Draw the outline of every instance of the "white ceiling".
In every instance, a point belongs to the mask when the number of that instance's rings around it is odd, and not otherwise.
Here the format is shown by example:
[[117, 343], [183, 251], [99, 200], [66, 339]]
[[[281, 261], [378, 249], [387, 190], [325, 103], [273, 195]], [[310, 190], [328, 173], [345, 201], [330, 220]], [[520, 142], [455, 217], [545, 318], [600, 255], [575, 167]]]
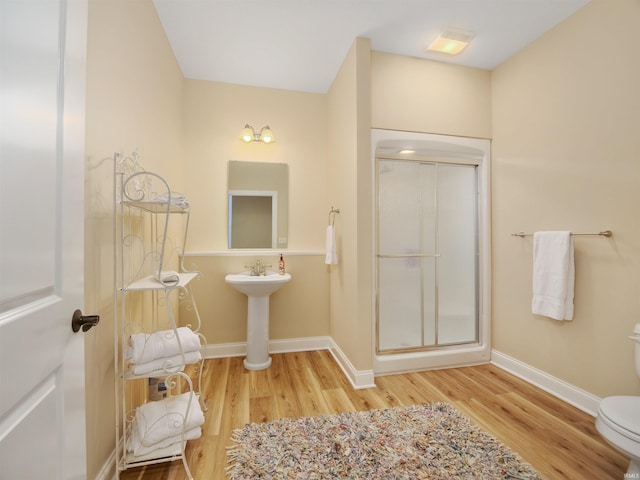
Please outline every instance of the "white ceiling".
[[[373, 50], [452, 63], [491, 70], [580, 8], [590, 0], [152, 0], [183, 73], [187, 78], [318, 93], [326, 93], [355, 37], [370, 38]], [[423, 49], [446, 27], [462, 28], [476, 34], [469, 48], [452, 59], [426, 54]]]

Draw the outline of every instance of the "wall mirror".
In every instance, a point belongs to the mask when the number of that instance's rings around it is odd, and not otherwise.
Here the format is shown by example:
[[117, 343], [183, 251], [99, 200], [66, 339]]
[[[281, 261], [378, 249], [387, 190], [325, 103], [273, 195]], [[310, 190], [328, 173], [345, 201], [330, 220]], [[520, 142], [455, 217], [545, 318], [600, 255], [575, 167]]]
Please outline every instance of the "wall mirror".
[[272, 163], [237, 161], [228, 161], [228, 248], [233, 249], [265, 248], [280, 249], [287, 248], [288, 240], [288, 165], [283, 163]]

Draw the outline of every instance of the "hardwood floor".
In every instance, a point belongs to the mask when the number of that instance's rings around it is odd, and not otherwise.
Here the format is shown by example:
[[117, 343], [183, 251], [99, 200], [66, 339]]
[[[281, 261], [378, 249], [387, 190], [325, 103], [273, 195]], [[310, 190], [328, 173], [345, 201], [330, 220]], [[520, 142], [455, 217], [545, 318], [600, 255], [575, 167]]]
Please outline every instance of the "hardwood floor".
[[[263, 422], [285, 417], [298, 417], [442, 401], [449, 402], [470, 419], [518, 453], [546, 479], [619, 480], [624, 477], [628, 460], [602, 440], [596, 430], [591, 416], [492, 365], [488, 365], [376, 377], [377, 388], [358, 390], [353, 389], [327, 350], [272, 355], [272, 368], [260, 371], [245, 371], [240, 357], [206, 360], [202, 388], [209, 408], [201, 439], [187, 443], [188, 464], [196, 480], [221, 480], [225, 478], [226, 450], [232, 430], [243, 426], [248, 422]], [[140, 467], [121, 472], [121, 480], [182, 480], [186, 478], [181, 460], [169, 463]]]

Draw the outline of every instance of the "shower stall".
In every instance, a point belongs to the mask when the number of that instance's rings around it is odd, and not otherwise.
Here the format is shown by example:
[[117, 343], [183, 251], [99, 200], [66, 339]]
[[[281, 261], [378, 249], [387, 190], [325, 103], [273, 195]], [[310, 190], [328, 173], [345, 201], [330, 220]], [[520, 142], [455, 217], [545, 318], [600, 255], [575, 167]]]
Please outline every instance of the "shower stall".
[[378, 374], [484, 363], [490, 360], [489, 315], [490, 284], [489, 199], [489, 140], [484, 140], [381, 130], [372, 130], [376, 186], [375, 331], [374, 373]]

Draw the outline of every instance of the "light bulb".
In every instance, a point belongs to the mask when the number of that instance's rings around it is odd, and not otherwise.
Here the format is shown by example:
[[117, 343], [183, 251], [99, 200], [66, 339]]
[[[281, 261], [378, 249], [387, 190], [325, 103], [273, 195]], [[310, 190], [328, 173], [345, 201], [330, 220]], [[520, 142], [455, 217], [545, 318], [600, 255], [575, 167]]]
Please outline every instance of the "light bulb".
[[260, 136], [260, 140], [265, 143], [271, 143], [275, 141], [275, 140], [274, 136], [269, 127], [268, 125], [261, 130]]
[[247, 123], [242, 131], [241, 136], [242, 140], [248, 143], [253, 141], [254, 139], [254, 132], [253, 128], [249, 125]]

